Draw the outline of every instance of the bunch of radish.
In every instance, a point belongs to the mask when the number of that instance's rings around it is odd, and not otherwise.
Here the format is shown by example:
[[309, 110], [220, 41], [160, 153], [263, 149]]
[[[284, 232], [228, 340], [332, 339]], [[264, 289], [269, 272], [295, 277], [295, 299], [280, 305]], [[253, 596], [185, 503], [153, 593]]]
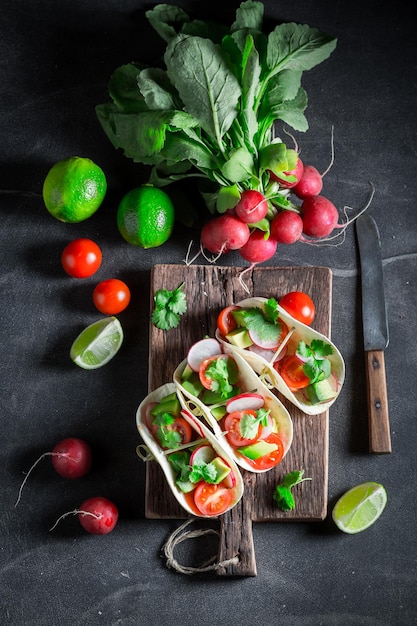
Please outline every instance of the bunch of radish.
[[[344, 231], [354, 219], [339, 224], [339, 212], [335, 205], [321, 193], [323, 186], [323, 177], [328, 170], [322, 174], [313, 166], [302, 162], [299, 155], [295, 168], [287, 172], [281, 177], [270, 170], [266, 174], [267, 183], [264, 192], [254, 189], [246, 189], [240, 192], [237, 203], [224, 213], [213, 218], [204, 225], [201, 232], [200, 241], [201, 251], [207, 250], [217, 257], [232, 250], [237, 250], [240, 256], [253, 266], [271, 259], [275, 254], [278, 244], [292, 244], [298, 241], [309, 243], [320, 243], [330, 238], [335, 229]], [[287, 200], [291, 193], [294, 201]]]

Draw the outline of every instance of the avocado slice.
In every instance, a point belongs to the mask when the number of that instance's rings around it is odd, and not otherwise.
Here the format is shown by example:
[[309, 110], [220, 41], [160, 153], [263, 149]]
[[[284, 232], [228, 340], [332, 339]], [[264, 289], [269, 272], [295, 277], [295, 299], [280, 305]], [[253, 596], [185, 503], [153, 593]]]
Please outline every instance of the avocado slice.
[[164, 413], [169, 413], [175, 415], [179, 415], [181, 410], [181, 406], [177, 396], [174, 392], [160, 401], [150, 412], [152, 416], [155, 416]]
[[216, 420], [218, 421], [222, 419], [226, 413], [227, 411], [226, 406], [222, 405], [223, 406], [218, 406], [211, 409], [210, 408], [211, 413]]
[[198, 397], [203, 389], [203, 385], [199, 379], [198, 375], [192, 375], [187, 379], [182, 382], [183, 388], [191, 394], [196, 397]]
[[263, 440], [260, 440], [255, 443], [247, 446], [239, 447], [238, 450], [243, 455], [252, 460], [255, 460], [261, 457], [269, 454], [277, 449], [277, 445], [272, 443], [267, 442]]
[[186, 364], [181, 376], [182, 381], [187, 380], [194, 374], [196, 374], [197, 373], [193, 370], [191, 368], [188, 364]]
[[226, 335], [226, 338], [230, 344], [231, 344], [242, 349], [244, 349], [254, 344], [253, 343], [249, 335], [249, 332], [244, 328], [237, 328]]
[[217, 472], [217, 476], [215, 482], [214, 480], [214, 484], [217, 484], [224, 480], [229, 473], [230, 473], [231, 469], [222, 459], [220, 456], [216, 457], [211, 461], [211, 465], [215, 466]]
[[337, 391], [334, 390], [328, 378], [311, 384], [307, 388], [307, 392], [310, 400], [312, 404], [317, 404], [321, 402], [325, 402], [334, 399], [337, 395]]

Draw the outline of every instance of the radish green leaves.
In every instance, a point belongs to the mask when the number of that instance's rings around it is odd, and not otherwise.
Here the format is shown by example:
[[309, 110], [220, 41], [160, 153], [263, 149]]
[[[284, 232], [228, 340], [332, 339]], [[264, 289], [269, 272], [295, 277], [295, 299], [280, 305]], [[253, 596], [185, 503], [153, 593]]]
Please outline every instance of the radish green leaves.
[[[336, 46], [336, 39], [306, 25], [286, 23], [277, 26], [268, 34], [263, 32], [263, 3], [252, 0], [245, 0], [237, 10], [235, 22], [229, 27], [191, 19], [181, 8], [165, 4], [157, 5], [146, 13], [149, 22], [167, 44], [163, 58], [165, 67], [145, 67], [135, 63], [130, 63], [116, 69], [109, 82], [110, 102], [98, 105], [96, 111], [99, 121], [113, 145], [134, 161], [153, 166], [149, 181], [159, 187], [189, 176], [198, 176], [214, 183], [214, 194], [221, 188], [237, 185], [238, 191], [254, 188], [264, 191], [269, 182], [269, 171], [279, 174], [289, 169], [293, 151], [285, 151], [267, 150], [268, 146], [283, 142], [274, 137], [274, 122], [280, 120], [297, 131], [307, 131], [308, 125], [304, 112], [308, 103], [307, 95], [301, 84], [302, 74], [327, 59]], [[208, 209], [216, 210], [213, 201]]]

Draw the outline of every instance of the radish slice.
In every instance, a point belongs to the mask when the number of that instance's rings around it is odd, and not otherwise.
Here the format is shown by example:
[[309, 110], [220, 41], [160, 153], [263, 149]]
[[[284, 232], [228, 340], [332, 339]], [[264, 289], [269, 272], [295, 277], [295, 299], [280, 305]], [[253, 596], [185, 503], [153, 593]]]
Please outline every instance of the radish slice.
[[248, 332], [250, 338], [255, 345], [265, 350], [276, 350], [280, 343], [280, 337], [272, 338], [270, 340], [262, 339], [256, 331], [250, 328]]
[[226, 408], [228, 413], [232, 413], [236, 411], [249, 410], [258, 410], [264, 406], [264, 398], [262, 395], [254, 393], [244, 393], [230, 399], [226, 404]]
[[267, 417], [268, 422], [267, 426], [263, 426], [261, 430], [260, 439], [266, 439], [271, 433], [276, 431], [276, 426], [274, 418], [270, 415], [268, 415], [268, 419]]
[[188, 352], [187, 359], [188, 365], [192, 370], [197, 372], [203, 360], [216, 356], [222, 353], [222, 349], [220, 344], [215, 338], [207, 338], [199, 341], [192, 345]]
[[274, 359], [274, 352], [271, 350], [266, 350], [259, 347], [260, 346], [252, 345], [248, 347], [248, 350], [261, 357], [270, 363], [273, 360], [274, 363], [282, 359], [286, 355], [287, 351], [287, 345], [283, 346], [281, 350], [278, 353]]
[[224, 479], [223, 482], [226, 487], [230, 489], [231, 488], [233, 488], [236, 484], [237, 481], [234, 473], [232, 469]]
[[200, 465], [204, 463], [208, 463], [212, 461], [217, 455], [213, 448], [210, 445], [202, 444], [195, 449], [192, 453], [190, 457], [190, 465]]

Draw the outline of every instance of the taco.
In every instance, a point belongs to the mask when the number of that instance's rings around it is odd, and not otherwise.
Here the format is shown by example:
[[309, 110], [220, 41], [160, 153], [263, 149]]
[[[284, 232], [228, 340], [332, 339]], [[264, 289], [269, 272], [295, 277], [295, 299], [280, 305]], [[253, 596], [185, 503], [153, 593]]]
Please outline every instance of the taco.
[[174, 381], [180, 392], [179, 397], [184, 399], [187, 410], [202, 421], [206, 422], [224, 450], [241, 467], [252, 472], [265, 472], [278, 465], [287, 453], [291, 445], [293, 436], [293, 426], [291, 418], [287, 410], [274, 394], [265, 386], [253, 370], [239, 354], [224, 352], [219, 342], [213, 338], [207, 338], [199, 341], [190, 348], [187, 356], [174, 372]]
[[208, 427], [195, 418], [185, 407], [185, 400], [179, 396], [177, 386], [173, 383], [167, 383], [150, 393], [139, 405], [136, 416], [137, 427], [148, 453], [144, 460], [155, 460], [160, 466], [171, 490], [178, 503], [190, 514], [199, 517], [216, 517], [231, 509], [243, 496], [243, 482], [239, 469], [233, 459], [219, 444]]

